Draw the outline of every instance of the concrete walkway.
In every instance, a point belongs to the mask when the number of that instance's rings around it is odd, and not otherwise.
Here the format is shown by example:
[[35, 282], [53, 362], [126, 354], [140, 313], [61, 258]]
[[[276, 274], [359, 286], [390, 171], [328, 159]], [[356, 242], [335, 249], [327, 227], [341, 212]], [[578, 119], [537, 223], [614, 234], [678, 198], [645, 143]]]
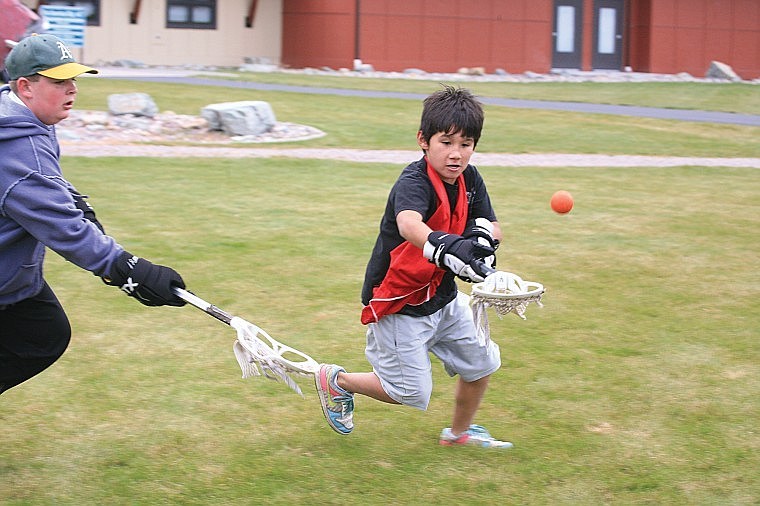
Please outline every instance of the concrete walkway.
[[[246, 159], [285, 157], [289, 158], [335, 160], [359, 163], [381, 163], [406, 164], [421, 157], [420, 151], [404, 150], [378, 150], [295, 148], [267, 148], [139, 145], [131, 144], [69, 143], [61, 141], [64, 156], [100, 157], [109, 156], [116, 157], [223, 158]], [[616, 155], [550, 154], [504, 154], [475, 152], [471, 161], [475, 166], [522, 167], [668, 167], [687, 166], [760, 168], [760, 158], [717, 158]]]

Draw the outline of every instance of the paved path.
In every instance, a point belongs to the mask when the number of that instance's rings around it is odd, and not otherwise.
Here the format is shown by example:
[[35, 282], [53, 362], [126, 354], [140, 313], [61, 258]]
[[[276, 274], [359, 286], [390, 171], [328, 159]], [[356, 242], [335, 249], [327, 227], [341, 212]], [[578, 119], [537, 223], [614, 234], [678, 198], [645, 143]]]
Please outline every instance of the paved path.
[[[266, 158], [283, 157], [305, 159], [324, 159], [346, 161], [358, 163], [383, 163], [406, 164], [420, 157], [420, 151], [295, 148], [264, 148], [142, 145], [71, 143], [61, 141], [64, 156], [98, 157], [109, 156], [119, 157], [234, 158]], [[475, 152], [471, 162], [477, 166], [524, 167], [664, 167], [689, 166], [760, 168], [760, 158], [714, 158], [613, 155], [551, 154], [504, 154]]]

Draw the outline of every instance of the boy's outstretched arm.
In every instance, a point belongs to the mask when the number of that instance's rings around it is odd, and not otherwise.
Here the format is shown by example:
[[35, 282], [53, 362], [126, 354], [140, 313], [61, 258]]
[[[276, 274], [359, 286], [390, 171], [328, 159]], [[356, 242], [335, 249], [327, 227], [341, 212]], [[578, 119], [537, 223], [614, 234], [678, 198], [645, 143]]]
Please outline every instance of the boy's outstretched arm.
[[503, 233], [501, 228], [498, 222], [494, 221], [492, 222], [491, 222], [493, 226], [493, 231], [492, 235], [496, 241], [501, 242], [503, 241]]
[[476, 282], [483, 281], [487, 273], [478, 267], [473, 261], [494, 255], [494, 248], [481, 244], [475, 239], [467, 239], [457, 234], [448, 233], [441, 231], [434, 231], [422, 221], [422, 216], [417, 211], [405, 210], [398, 213], [396, 219], [400, 234], [409, 242], [422, 250], [423, 256], [439, 267], [450, 271], [462, 279], [469, 282]]
[[402, 237], [417, 247], [423, 249], [429, 235], [433, 230], [424, 223], [422, 215], [416, 211], [410, 210], [405, 210], [398, 213], [396, 219], [399, 232]]
[[[396, 217], [397, 225], [400, 233], [403, 238], [421, 249], [422, 249], [429, 235], [433, 230], [424, 223], [421, 214], [415, 211], [409, 210], [400, 211]], [[502, 229], [497, 221], [492, 222], [494, 239], [500, 242], [503, 238]]]

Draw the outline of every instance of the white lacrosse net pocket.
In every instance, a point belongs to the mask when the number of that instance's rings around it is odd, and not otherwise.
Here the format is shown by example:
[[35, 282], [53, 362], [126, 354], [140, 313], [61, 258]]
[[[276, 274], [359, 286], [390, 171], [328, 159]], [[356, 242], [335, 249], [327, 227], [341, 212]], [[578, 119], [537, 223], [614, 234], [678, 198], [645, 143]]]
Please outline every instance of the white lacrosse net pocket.
[[316, 374], [319, 369], [319, 364], [310, 356], [300, 351], [283, 344], [270, 336], [263, 330], [257, 326], [239, 317], [233, 317], [229, 324], [237, 331], [237, 339], [234, 344], [233, 350], [243, 373], [243, 378], [262, 375], [270, 379], [283, 382], [296, 392], [304, 395], [292, 375], [306, 376]]
[[472, 285], [471, 304], [478, 337], [483, 342], [487, 342], [490, 338], [490, 329], [486, 310], [491, 306], [500, 318], [505, 314], [513, 313], [525, 320], [525, 312], [530, 302], [535, 302], [540, 308], [544, 305], [540, 302], [544, 292], [544, 286], [538, 282], [525, 281], [515, 274], [502, 271], [498, 271], [487, 276], [485, 281]]

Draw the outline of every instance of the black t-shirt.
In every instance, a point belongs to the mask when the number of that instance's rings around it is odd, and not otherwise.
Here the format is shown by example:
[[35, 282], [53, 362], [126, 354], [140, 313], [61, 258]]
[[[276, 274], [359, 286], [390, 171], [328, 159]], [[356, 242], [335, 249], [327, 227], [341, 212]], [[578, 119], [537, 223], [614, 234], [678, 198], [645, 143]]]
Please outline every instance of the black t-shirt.
[[[391, 189], [380, 225], [380, 231], [366, 269], [362, 295], [362, 304], [367, 305], [371, 299], [374, 288], [380, 285], [388, 270], [390, 263], [390, 252], [406, 240], [399, 233], [396, 217], [402, 210], [412, 210], [421, 213], [424, 222], [428, 221], [438, 207], [438, 200], [433, 186], [427, 174], [427, 161], [423, 158], [405, 168]], [[468, 212], [467, 220], [482, 217], [492, 221], [497, 221], [484, 181], [475, 167], [469, 164], [463, 172], [467, 193]], [[415, 306], [406, 305], [398, 314], [424, 316], [432, 314], [442, 308], [456, 297], [457, 289], [454, 274], [447, 271], [437, 291], [426, 303]], [[457, 202], [458, 186], [444, 183], [452, 206]]]

